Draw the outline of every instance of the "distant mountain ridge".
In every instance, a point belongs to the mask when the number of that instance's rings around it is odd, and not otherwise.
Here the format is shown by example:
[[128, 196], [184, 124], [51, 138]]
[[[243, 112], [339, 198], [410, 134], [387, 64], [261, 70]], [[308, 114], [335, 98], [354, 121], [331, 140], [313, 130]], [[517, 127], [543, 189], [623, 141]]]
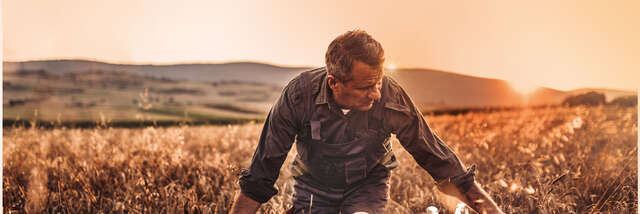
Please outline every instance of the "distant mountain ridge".
[[215, 64], [185, 64], [163, 65], [148, 65], [114, 64], [85, 60], [46, 60], [42, 61], [10, 62], [3, 62], [3, 72], [15, 72], [19, 70], [44, 70], [50, 73], [60, 75], [71, 73], [100, 70], [105, 71], [126, 71], [133, 72], [139, 75], [186, 81], [211, 82], [247, 80], [247, 81], [278, 85], [283, 85], [301, 71], [308, 69], [304, 67], [281, 67], [267, 64], [250, 62], [238, 62]]
[[[606, 95], [608, 101], [618, 96], [637, 94], [636, 92], [628, 91], [601, 89], [580, 89], [567, 92], [543, 87], [526, 96], [519, 94], [504, 80], [475, 77], [443, 71], [428, 69], [399, 69], [387, 74], [399, 82], [420, 108], [424, 110], [447, 108], [481, 107], [496, 106], [515, 106], [531, 104], [535, 105], [560, 103], [567, 96], [594, 90]], [[21, 70], [43, 70], [49, 73], [61, 75], [80, 72], [100, 70], [105, 71], [129, 71], [140, 75], [184, 81], [208, 82], [237, 81], [283, 86], [296, 75], [303, 71], [310, 69], [310, 67], [281, 67], [267, 64], [251, 62], [239, 62], [216, 64], [187, 64], [165, 65], [138, 65], [116, 64], [84, 60], [47, 60], [43, 61], [9, 62], [3, 62], [3, 72], [15, 72]]]

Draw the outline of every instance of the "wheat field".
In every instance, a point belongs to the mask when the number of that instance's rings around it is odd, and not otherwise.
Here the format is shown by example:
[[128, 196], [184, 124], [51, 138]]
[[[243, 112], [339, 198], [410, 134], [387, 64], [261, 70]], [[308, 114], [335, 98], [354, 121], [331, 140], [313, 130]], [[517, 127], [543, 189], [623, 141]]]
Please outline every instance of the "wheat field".
[[[103, 127], [91, 129], [51, 129], [3, 127], [3, 213], [227, 213], [238, 189], [237, 180], [241, 168], [249, 165], [261, 130], [262, 124], [207, 126], [152, 127], [133, 129]], [[476, 178], [506, 213], [636, 213], [638, 205], [637, 145], [638, 139], [637, 108], [602, 107], [556, 107], [458, 115], [430, 116], [426, 118], [431, 127], [458, 155], [465, 164], [478, 166]], [[430, 176], [418, 166], [395, 139], [393, 146], [402, 165], [393, 171], [391, 181], [391, 199], [386, 213], [425, 213], [428, 206], [435, 206], [443, 213], [452, 213], [457, 202], [437, 191]], [[291, 206], [292, 179], [286, 168], [294, 152], [290, 152], [277, 184], [279, 193], [260, 209], [260, 213], [282, 213]]]

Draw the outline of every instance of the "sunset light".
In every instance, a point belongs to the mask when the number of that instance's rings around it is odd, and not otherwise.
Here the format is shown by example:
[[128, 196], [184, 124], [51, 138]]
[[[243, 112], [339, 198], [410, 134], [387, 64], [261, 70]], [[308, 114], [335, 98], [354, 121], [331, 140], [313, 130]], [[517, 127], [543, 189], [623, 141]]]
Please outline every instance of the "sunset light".
[[385, 70], [389, 72], [393, 72], [396, 71], [397, 67], [394, 63], [385, 63], [384, 68], [385, 66]]
[[604, 1], [549, 0], [537, 1], [492, 0], [488, 1], [334, 1], [248, 0], [228, 1], [194, 0], [187, 1], [149, 0], [0, 0], [3, 116], [2, 153], [3, 213], [46, 213], [51, 212], [96, 213], [312, 213], [456, 213], [639, 213], [638, 191], [640, 62], [640, 0]]
[[[578, 7], [574, 1], [517, 2], [504, 0], [487, 2], [421, 1], [404, 4], [385, 2], [350, 1], [337, 10], [334, 3], [326, 1], [301, 2], [281, 1], [247, 1], [235, 2], [198, 0], [185, 2], [142, 0], [89, 1], [79, 0], [54, 1], [36, 0], [29, 1], [10, 0], [2, 2], [3, 61], [21, 61], [51, 59], [91, 59], [104, 62], [142, 64], [221, 63], [231, 61], [254, 61], [286, 66], [317, 67], [324, 66], [324, 52], [330, 39], [348, 30], [361, 29], [371, 34], [383, 44], [387, 60], [385, 68], [390, 72], [398, 68], [428, 68], [474, 76], [507, 80], [526, 73], [536, 73], [526, 78], [554, 89], [567, 90], [591, 87], [636, 90], [639, 77], [637, 57], [640, 46], [640, 31], [636, 30], [640, 22], [636, 15], [640, 5], [639, 1], [581, 1]], [[385, 11], [384, 19], [377, 13], [350, 13], [354, 11]], [[531, 86], [516, 85], [520, 92], [532, 90]]]
[[523, 95], [527, 95], [533, 92], [539, 88], [539, 87], [527, 81], [508, 81], [509, 84], [511, 88], [512, 88], [517, 92]]

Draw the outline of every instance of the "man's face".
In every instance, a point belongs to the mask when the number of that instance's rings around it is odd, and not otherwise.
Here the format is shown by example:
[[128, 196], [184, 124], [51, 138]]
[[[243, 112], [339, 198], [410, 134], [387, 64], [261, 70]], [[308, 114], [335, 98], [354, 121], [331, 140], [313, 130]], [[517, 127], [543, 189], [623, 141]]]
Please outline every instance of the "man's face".
[[373, 105], [374, 101], [379, 100], [381, 96], [380, 88], [381, 89], [383, 73], [382, 70], [382, 66], [377, 66], [380, 68], [374, 68], [358, 60], [353, 60], [351, 73], [352, 77], [350, 81], [344, 82], [339, 81], [338, 79], [331, 75], [328, 76], [328, 82], [333, 94], [334, 101], [342, 108], [347, 109], [353, 109], [361, 111], [368, 111]]

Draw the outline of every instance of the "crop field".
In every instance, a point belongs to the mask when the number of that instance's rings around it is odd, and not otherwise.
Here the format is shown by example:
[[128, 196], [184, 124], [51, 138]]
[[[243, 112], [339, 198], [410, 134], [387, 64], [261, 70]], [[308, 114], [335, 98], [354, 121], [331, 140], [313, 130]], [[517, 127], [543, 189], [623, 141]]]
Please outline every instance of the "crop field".
[[[250, 123], [245, 125], [153, 127], [132, 129], [103, 127], [88, 129], [52, 129], [7, 127], [3, 128], [3, 213], [184, 213], [227, 213], [238, 190], [237, 180], [240, 169], [249, 165], [263, 124]], [[637, 145], [638, 141], [638, 111], [636, 107], [629, 108], [601, 106], [597, 107], [556, 107], [454, 115], [430, 116], [426, 118], [431, 127], [456, 153], [466, 165], [476, 164], [478, 168], [476, 178], [506, 213], [637, 213], [638, 203]], [[391, 189], [387, 213], [426, 213], [427, 206], [435, 206], [443, 213], [452, 213], [457, 201], [438, 192], [431, 177], [415, 163], [410, 156], [395, 139], [393, 147], [402, 165], [393, 171], [390, 183]], [[280, 192], [260, 209], [260, 213], [282, 213], [291, 206], [292, 178], [286, 169], [295, 152], [291, 151], [276, 184]]]

